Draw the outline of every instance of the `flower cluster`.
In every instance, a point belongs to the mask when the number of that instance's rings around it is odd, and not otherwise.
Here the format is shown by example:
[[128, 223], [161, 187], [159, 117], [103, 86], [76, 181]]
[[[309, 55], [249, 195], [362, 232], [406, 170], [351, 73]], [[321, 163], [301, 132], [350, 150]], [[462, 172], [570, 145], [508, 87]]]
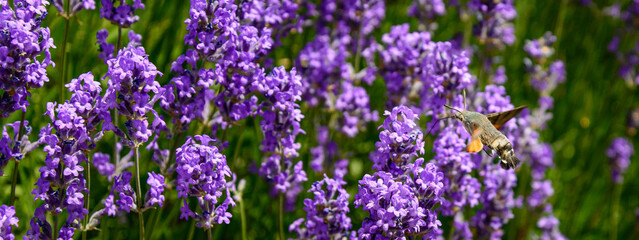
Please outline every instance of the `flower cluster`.
[[53, 4], [56, 9], [64, 16], [69, 17], [73, 16], [76, 13], [83, 9], [95, 9], [95, 1], [93, 0], [72, 0], [68, 2], [69, 4], [68, 13], [65, 7], [64, 0], [53, 0]]
[[[181, 209], [182, 214], [179, 218], [188, 220], [189, 216], [197, 221], [197, 226], [203, 228], [211, 228], [214, 224], [229, 223], [229, 219], [231, 215], [228, 211], [229, 205], [236, 206], [232, 198], [229, 191], [226, 178], [232, 174], [226, 162], [226, 157], [219, 152], [217, 147], [211, 145], [217, 140], [215, 140], [206, 135], [198, 135], [193, 138], [189, 137], [183, 146], [177, 149], [176, 156], [177, 188], [178, 197], [183, 199], [184, 206]], [[197, 197], [200, 211], [193, 211], [189, 208], [188, 197]], [[226, 200], [222, 203], [218, 205], [218, 201], [221, 196], [226, 192]]]
[[329, 140], [329, 131], [328, 127], [323, 126], [318, 128], [317, 134], [318, 146], [314, 147], [310, 149], [311, 159], [310, 166], [314, 171], [319, 172], [329, 172], [329, 169], [334, 168], [334, 179], [338, 180], [343, 178], [343, 176], [347, 173], [348, 159], [338, 159], [340, 155], [339, 149], [337, 143]]
[[[619, 18], [625, 22], [625, 27], [615, 30], [615, 34], [608, 46], [608, 50], [616, 55], [617, 59], [621, 64], [618, 75], [625, 80], [628, 86], [634, 86], [639, 85], [639, 75], [637, 69], [639, 65], [639, 42], [634, 41], [634, 37], [637, 31], [639, 19], [639, 1], [633, 0], [622, 9], [621, 2], [617, 2], [608, 8], [604, 9], [604, 13], [615, 18]], [[628, 38], [633, 39], [634, 45], [635, 46], [627, 50], [624, 50], [623, 46], [619, 46]]]
[[418, 154], [424, 154], [424, 149], [423, 134], [415, 122], [419, 119], [418, 115], [414, 114], [412, 110], [404, 106], [400, 106], [392, 109], [392, 111], [387, 111], [383, 114], [388, 117], [383, 122], [383, 125], [379, 127], [384, 129], [379, 134], [380, 141], [375, 144], [376, 151], [372, 152], [370, 157], [373, 162], [373, 169], [388, 172], [394, 175], [402, 175], [406, 170], [406, 168]]
[[[470, 220], [470, 226], [475, 228], [478, 236], [485, 238], [500, 238], [503, 234], [502, 226], [514, 217], [512, 211], [516, 207], [521, 206], [521, 200], [515, 198], [515, 194], [513, 190], [517, 183], [517, 177], [513, 170], [505, 170], [493, 163], [494, 156], [480, 155], [473, 155], [472, 158], [480, 177], [483, 187], [479, 200], [479, 202], [483, 207]], [[483, 92], [475, 93], [473, 102], [476, 111], [484, 114], [504, 111], [513, 109], [510, 99], [503, 86], [492, 85], [488, 85]], [[512, 139], [515, 147], [519, 146], [515, 140], [519, 135], [516, 119], [512, 119], [502, 126], [500, 129], [508, 139]]]
[[514, 217], [512, 209], [522, 204], [516, 200], [512, 189], [516, 186], [517, 178], [513, 170], [505, 170], [495, 164], [489, 163], [483, 166], [479, 173], [483, 180], [484, 188], [479, 200], [483, 207], [471, 218], [471, 226], [476, 227], [478, 236], [483, 238], [498, 239], [502, 238], [503, 234], [501, 227]]
[[362, 208], [369, 213], [369, 217], [365, 219], [361, 227], [358, 231], [359, 237], [366, 239], [393, 239], [411, 237], [418, 237], [433, 238], [441, 234], [439, 228], [441, 224], [437, 217], [437, 213], [433, 208], [442, 201], [443, 174], [431, 162], [422, 167], [423, 159], [419, 158], [414, 164], [410, 164], [404, 174], [398, 176], [382, 171], [377, 172], [373, 175], [366, 174], [363, 179], [359, 181], [359, 192], [355, 197], [355, 205]]
[[[301, 183], [307, 180], [305, 171], [302, 168], [302, 161], [293, 165], [293, 159], [299, 156], [298, 151], [301, 145], [295, 141], [296, 136], [301, 133], [305, 133], [300, 127], [300, 122], [304, 116], [302, 114], [298, 104], [301, 99], [302, 89], [301, 78], [293, 68], [289, 73], [282, 67], [274, 69], [269, 75], [259, 82], [257, 88], [262, 94], [265, 99], [260, 105], [258, 113], [263, 119], [260, 123], [261, 129], [264, 134], [264, 139], [261, 144], [260, 149], [268, 154], [267, 158], [261, 165], [259, 172], [261, 176], [274, 183], [273, 194], [277, 192], [286, 193], [292, 188], [296, 192], [300, 191]], [[296, 194], [287, 195], [289, 202], [293, 201]]]
[[144, 9], [145, 7], [141, 0], [133, 0], [133, 5], [126, 4], [121, 1], [119, 6], [115, 7], [115, 3], [119, 1], [115, 0], [101, 0], [102, 8], [100, 8], [100, 17], [106, 19], [110, 21], [115, 25], [122, 26], [120, 27], [126, 28], [130, 27], [134, 23], [135, 23], [139, 20], [139, 16], [134, 15], [137, 9]]
[[500, 0], [494, 1], [472, 0], [468, 2], [468, 9], [477, 16], [478, 22], [473, 27], [473, 34], [478, 37], [480, 44], [486, 44], [491, 48], [502, 48], [506, 45], [512, 45], [515, 41], [514, 26], [510, 21], [514, 19], [517, 15], [516, 9], [513, 5], [514, 0]]
[[[304, 99], [311, 106], [319, 106], [328, 111], [336, 110], [339, 114], [339, 123], [329, 123], [330, 127], [345, 134], [352, 138], [359, 132], [363, 124], [373, 121], [377, 121], [378, 115], [377, 111], [371, 111], [369, 104], [369, 97], [364, 88], [357, 85], [362, 81], [370, 85], [375, 78], [374, 54], [378, 50], [378, 45], [371, 34], [373, 30], [379, 26], [384, 16], [384, 1], [371, 0], [352, 2], [346, 1], [324, 1], [319, 4], [317, 12], [313, 12], [317, 19], [317, 36], [303, 48], [296, 61], [296, 65], [302, 76], [302, 81], [304, 85]], [[366, 68], [360, 68], [362, 56], [366, 61]]]
[[630, 159], [634, 152], [634, 148], [632, 142], [625, 138], [621, 137], [618, 137], [614, 139], [605, 154], [610, 158], [610, 164], [612, 171], [612, 178], [615, 183], [623, 183], [623, 175], [626, 170], [630, 164]]
[[[481, 185], [477, 179], [471, 175], [472, 170], [477, 168], [476, 164], [472, 161], [469, 153], [465, 152], [466, 144], [464, 140], [461, 136], [461, 132], [466, 130], [460, 126], [451, 126], [444, 129], [438, 136], [433, 145], [433, 150], [435, 154], [434, 160], [438, 167], [445, 177], [443, 181], [444, 185], [444, 196], [447, 198], [442, 200], [442, 207], [439, 209], [444, 215], [451, 216], [457, 212], [461, 212], [467, 206], [473, 207], [477, 205], [481, 192]], [[462, 230], [457, 227], [457, 231]]]
[[[304, 199], [304, 209], [307, 213], [306, 219], [301, 218], [292, 223], [289, 228], [289, 231], [295, 231], [299, 239], [342, 239], [346, 237], [355, 237], [355, 232], [348, 233], [351, 227], [351, 220], [346, 214], [350, 211], [348, 206], [349, 204], [348, 199], [350, 195], [342, 188], [345, 182], [331, 179], [324, 175], [324, 179], [315, 182], [308, 191], [313, 193], [313, 199]], [[306, 228], [301, 227], [303, 223]]]
[[406, 105], [418, 98], [423, 85], [420, 80], [419, 73], [420, 66], [423, 61], [423, 56], [427, 54], [431, 47], [430, 33], [426, 32], [409, 32], [409, 24], [404, 24], [391, 27], [390, 32], [383, 35], [382, 40], [383, 48], [380, 52], [380, 57], [383, 63], [383, 67], [378, 70], [386, 83], [388, 100], [387, 107]]
[[102, 90], [90, 72], [82, 75], [65, 85], [72, 94], [70, 99], [63, 104], [47, 103], [47, 114], [54, 125], [49, 124], [40, 131], [40, 141], [45, 144], [44, 150], [47, 154], [45, 161], [46, 165], [40, 168], [40, 177], [36, 183], [37, 188], [32, 191], [36, 199], [42, 199], [45, 203], [39, 207], [40, 215], [36, 214], [31, 221], [31, 229], [28, 233], [29, 237], [40, 237], [43, 231], [50, 231], [50, 226], [45, 220], [44, 216], [47, 211], [59, 215], [65, 208], [69, 215], [65, 224], [60, 230], [60, 236], [65, 239], [72, 237], [75, 229], [79, 226], [79, 222], [89, 212], [84, 207], [84, 195], [87, 191], [81, 162], [87, 161], [87, 152], [93, 150], [105, 131], [98, 129], [100, 124], [108, 125], [111, 118], [106, 105], [101, 96]]
[[437, 213], [433, 208], [442, 202], [444, 190], [443, 180], [444, 176], [432, 162], [425, 165], [422, 158], [412, 161], [418, 154], [424, 154], [423, 136], [415, 122], [419, 118], [407, 106], [400, 106], [384, 113], [387, 117], [380, 128], [384, 129], [380, 134], [380, 141], [376, 143], [376, 151], [371, 153], [371, 159], [374, 163], [373, 168], [379, 171], [372, 175], [367, 174], [359, 182], [359, 192], [355, 197], [355, 205], [368, 212], [370, 216], [363, 222], [362, 227], [357, 231], [360, 237], [366, 239], [389, 239], [409, 237], [435, 237], [441, 234], [439, 228], [441, 224], [437, 218]]
[[446, 14], [446, 7], [443, 0], [414, 0], [411, 4], [408, 9], [408, 15], [419, 19], [420, 25], [420, 30], [435, 30], [437, 27], [436, 23], [434, 23], [437, 17], [442, 16]]
[[[162, 107], [170, 113], [178, 126], [186, 125], [195, 119], [210, 120], [203, 114], [210, 100], [219, 111], [211, 114], [220, 114], [213, 120], [226, 128], [227, 123], [234, 122], [253, 115], [258, 104], [256, 95], [251, 95], [255, 89], [254, 84], [266, 75], [257, 61], [266, 55], [272, 45], [271, 30], [266, 27], [259, 29], [249, 23], [240, 23], [240, 19], [237, 15], [238, 7], [231, 1], [226, 0], [213, 2], [199, 0], [191, 2], [190, 18], [185, 21], [188, 33], [185, 37], [185, 43], [195, 49], [188, 49], [185, 55], [180, 56], [172, 65], [171, 70], [176, 73], [170, 84], [166, 86], [166, 94], [161, 103]], [[206, 62], [213, 63], [216, 68], [210, 69], [202, 67]], [[209, 89], [215, 84], [219, 85], [217, 90]], [[177, 132], [185, 131], [185, 127], [176, 129]]]
[[17, 227], [18, 225], [18, 220], [19, 220], [15, 215], [15, 207], [11, 206], [7, 206], [3, 204], [3, 205], [0, 206], [0, 238], [10, 240], [12, 240], [16, 237], [11, 233], [12, 227], [12, 225]]
[[457, 94], [463, 89], [473, 86], [475, 82], [473, 78], [468, 72], [468, 65], [470, 61], [465, 51], [459, 49], [451, 42], [431, 42], [429, 32], [417, 32], [409, 33], [409, 24], [405, 24], [392, 27], [390, 32], [381, 37], [385, 47], [380, 53], [381, 58], [384, 63], [384, 67], [380, 69], [380, 74], [384, 77], [388, 91], [389, 101], [388, 106], [409, 105], [420, 113], [425, 112], [430, 109], [433, 116], [443, 112], [443, 104]]
[[35, 196], [35, 200], [39, 199], [45, 201], [36, 211], [42, 213], [35, 215], [31, 222], [31, 228], [27, 234], [30, 238], [40, 238], [44, 232], [50, 231], [51, 227], [46, 221], [45, 212], [51, 212], [55, 214], [59, 214], [66, 210], [69, 214], [66, 222], [60, 230], [60, 237], [67, 239], [73, 236], [75, 228], [88, 212], [84, 207], [84, 196], [83, 192], [87, 191], [83, 172], [84, 170], [80, 163], [87, 160], [82, 151], [86, 149], [84, 145], [89, 137], [84, 119], [78, 115], [78, 109], [68, 102], [56, 106], [56, 103], [47, 103], [47, 114], [53, 123], [41, 129], [40, 137], [45, 144], [44, 150], [47, 154], [45, 161], [46, 165], [40, 168], [40, 177], [36, 183], [36, 187], [32, 192]]
[[97, 32], [96, 39], [97, 39], [96, 43], [100, 49], [97, 51], [101, 52], [97, 55], [103, 60], [105, 64], [109, 61], [108, 60], [113, 58], [115, 47], [114, 45], [107, 42], [108, 32], [106, 29], [102, 29]]
[[543, 216], [538, 219], [537, 223], [537, 227], [541, 229], [541, 234], [538, 236], [533, 236], [533, 239], [549, 239], [564, 240], [568, 239], [559, 231], [559, 221], [552, 213], [552, 205], [546, 205]]
[[258, 29], [263, 29], [268, 28], [273, 30], [272, 34], [275, 38], [275, 45], [281, 45], [280, 38], [287, 36], [291, 32], [302, 32], [302, 26], [305, 21], [299, 14], [300, 3], [298, 1], [286, 0], [264, 0], [262, 1], [246, 1], [241, 4], [241, 11], [243, 14], [239, 17], [244, 21], [250, 21], [250, 23]]
[[[0, 139], [0, 176], [4, 175], [3, 169], [8, 163], [12, 159], [18, 160], [18, 161], [22, 160], [26, 153], [28, 153], [36, 149], [42, 142], [41, 140], [34, 142], [29, 141], [28, 137], [31, 133], [32, 129], [29, 125], [29, 122], [25, 120], [22, 126], [20, 126], [20, 121], [12, 123], [6, 124], [3, 128], [2, 135]], [[21, 129], [23, 130], [23, 134], [19, 140], [19, 138]], [[11, 135], [8, 128], [12, 128], [13, 132]]]
[[108, 215], [113, 217], [119, 211], [126, 211], [127, 213], [133, 210], [139, 210], [137, 204], [136, 196], [135, 192], [131, 186], [130, 181], [132, 177], [132, 173], [128, 172], [124, 172], [114, 178], [113, 188], [111, 189], [110, 193], [104, 201], [104, 205]]
[[30, 90], [42, 87], [44, 83], [49, 81], [46, 71], [47, 66], [55, 64], [51, 61], [50, 48], [55, 48], [51, 37], [49, 28], [41, 26], [41, 22], [47, 15], [46, 7], [48, 1], [14, 1], [14, 8], [8, 5], [7, 1], [1, 1], [0, 6], [0, 27], [1, 31], [0, 38], [0, 88], [3, 92], [0, 96], [0, 119], [9, 117], [10, 114], [17, 110], [25, 111], [29, 104]]
[[[104, 97], [109, 109], [117, 109], [118, 114], [124, 116], [125, 120], [126, 133], [119, 129], [118, 126], [108, 125], [103, 129], [108, 130], [113, 130], [118, 137], [122, 138], [121, 142], [126, 146], [133, 148], [138, 147], [141, 143], [146, 142], [153, 132], [152, 129], [159, 130], [165, 128], [164, 122], [152, 107], [162, 94], [160, 84], [155, 80], [155, 76], [162, 75], [156, 68], [154, 64], [149, 61], [147, 56], [143, 47], [135, 46], [135, 44], [130, 44], [125, 49], [121, 50], [115, 58], [108, 60], [108, 71], [104, 77], [109, 79], [108, 83], [109, 87], [106, 92]], [[155, 117], [150, 128], [146, 116], [147, 112], [151, 112]], [[152, 92], [156, 94], [151, 98], [150, 94]]]
[[166, 197], [162, 194], [167, 186], [166, 185], [164, 176], [153, 172], [148, 173], [149, 178], [147, 179], [147, 183], [150, 187], [146, 194], [144, 208], [152, 207], [155, 203], [162, 207]]
[[547, 95], [555, 89], [558, 84], [564, 82], [566, 77], [564, 63], [560, 60], [552, 61], [554, 62], [548, 64], [550, 58], [554, 52], [554, 48], [552, 48], [552, 44], [556, 41], [556, 37], [549, 32], [546, 32], [546, 34], [540, 38], [531, 41], [527, 39], [524, 49], [530, 56], [533, 60], [526, 58], [524, 61], [527, 71], [530, 75], [530, 80], [532, 85], [537, 91], [541, 92], [545, 95]]

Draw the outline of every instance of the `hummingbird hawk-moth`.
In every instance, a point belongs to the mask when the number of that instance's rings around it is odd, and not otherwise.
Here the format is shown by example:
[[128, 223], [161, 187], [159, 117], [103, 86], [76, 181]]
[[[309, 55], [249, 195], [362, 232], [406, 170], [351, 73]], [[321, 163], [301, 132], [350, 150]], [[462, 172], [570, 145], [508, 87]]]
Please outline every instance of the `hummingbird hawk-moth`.
[[456, 113], [446, 114], [443, 118], [448, 118], [452, 117], [460, 121], [471, 136], [471, 140], [467, 150], [472, 153], [478, 152], [482, 150], [484, 145], [496, 152], [501, 160], [500, 164], [502, 168], [507, 170], [511, 168], [516, 168], [521, 161], [515, 155], [510, 140], [502, 133], [498, 129], [502, 127], [506, 122], [520, 113], [527, 106], [521, 106], [507, 111], [488, 114], [485, 115], [477, 112], [467, 111], [462, 111], [456, 108], [447, 105], [443, 105], [452, 110], [456, 111]]

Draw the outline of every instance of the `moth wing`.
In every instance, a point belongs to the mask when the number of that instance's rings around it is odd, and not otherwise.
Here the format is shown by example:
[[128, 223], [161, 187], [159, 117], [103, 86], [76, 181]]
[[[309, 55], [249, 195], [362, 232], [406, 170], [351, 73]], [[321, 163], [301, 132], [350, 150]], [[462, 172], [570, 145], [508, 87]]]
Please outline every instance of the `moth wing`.
[[471, 153], [475, 153], [480, 151], [483, 149], [483, 145], [481, 141], [480, 136], [483, 130], [477, 126], [475, 125], [474, 124], [474, 129], [472, 134], [471, 137], [471, 141], [469, 145], [468, 146], [467, 151]]
[[527, 107], [528, 106], [523, 105], [518, 107], [511, 110], [495, 113], [487, 114], [485, 115], [489, 120], [497, 129], [501, 128], [504, 124], [514, 117], [518, 115], [523, 109]]

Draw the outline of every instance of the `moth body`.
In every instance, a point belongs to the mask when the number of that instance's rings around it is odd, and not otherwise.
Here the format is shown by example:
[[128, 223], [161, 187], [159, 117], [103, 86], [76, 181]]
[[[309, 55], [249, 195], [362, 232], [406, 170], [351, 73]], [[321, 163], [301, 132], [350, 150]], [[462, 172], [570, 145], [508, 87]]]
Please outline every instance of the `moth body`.
[[467, 111], [460, 111], [450, 107], [448, 107], [457, 111], [452, 116], [460, 121], [464, 127], [471, 136], [471, 141], [468, 147], [468, 152], [478, 152], [482, 150], [483, 146], [487, 146], [491, 151], [495, 151], [500, 159], [500, 166], [505, 169], [516, 168], [520, 162], [513, 151], [512, 144], [506, 136], [497, 129], [521, 111], [526, 106], [523, 106], [506, 112], [485, 115], [477, 112]]

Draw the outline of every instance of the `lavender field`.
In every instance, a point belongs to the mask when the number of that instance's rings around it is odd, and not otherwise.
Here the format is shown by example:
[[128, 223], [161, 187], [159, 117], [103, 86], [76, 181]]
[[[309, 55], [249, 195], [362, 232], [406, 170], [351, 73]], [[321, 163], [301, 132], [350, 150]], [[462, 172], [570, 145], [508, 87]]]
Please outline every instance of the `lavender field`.
[[0, 0], [0, 177], [0, 239], [514, 239], [639, 239], [639, 168], [636, 148], [639, 138], [639, 1], [543, 0], [349, 0], [200, 0], [182, 1], [160, 0]]

